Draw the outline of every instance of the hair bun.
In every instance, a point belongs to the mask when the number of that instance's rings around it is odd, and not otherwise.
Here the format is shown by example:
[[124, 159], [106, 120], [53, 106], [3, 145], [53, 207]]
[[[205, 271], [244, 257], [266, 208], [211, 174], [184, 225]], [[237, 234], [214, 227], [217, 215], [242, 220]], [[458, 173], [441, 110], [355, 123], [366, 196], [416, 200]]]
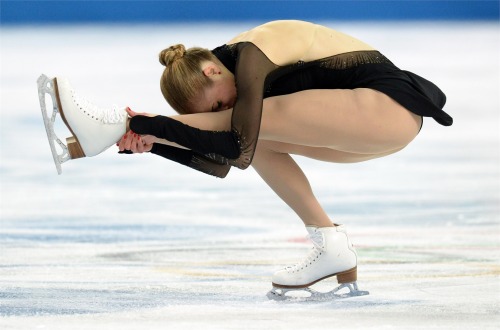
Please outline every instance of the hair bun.
[[159, 55], [159, 60], [162, 65], [167, 66], [171, 65], [176, 61], [180, 59], [185, 55], [186, 51], [185, 47], [181, 44], [177, 44], [163, 50]]

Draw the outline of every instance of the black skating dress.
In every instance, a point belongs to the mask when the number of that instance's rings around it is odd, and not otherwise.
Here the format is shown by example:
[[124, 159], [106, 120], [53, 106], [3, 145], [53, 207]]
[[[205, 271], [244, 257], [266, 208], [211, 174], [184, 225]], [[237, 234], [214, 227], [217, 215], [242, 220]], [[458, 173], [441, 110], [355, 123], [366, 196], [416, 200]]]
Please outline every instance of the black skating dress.
[[188, 148], [188, 150], [155, 143], [151, 152], [208, 174], [224, 178], [232, 165], [245, 170], [251, 163], [259, 133], [263, 99], [269, 97], [288, 94], [309, 89], [343, 89], [370, 88], [384, 93], [392, 98], [408, 110], [420, 116], [431, 117], [443, 126], [451, 126], [454, 120], [442, 110], [446, 100], [444, 93], [433, 83], [413, 73], [401, 70], [379, 52], [374, 50], [349, 52], [309, 62], [300, 61], [292, 65], [279, 66], [271, 62], [259, 48], [250, 42], [241, 42], [236, 44], [220, 46], [211, 52], [234, 74], [237, 88], [237, 98], [233, 110], [231, 122], [231, 131], [209, 131], [197, 129], [165, 116], [148, 117], [144, 116], [136, 116], [131, 119], [130, 126], [131, 130], [139, 134], [147, 134], [171, 141]]

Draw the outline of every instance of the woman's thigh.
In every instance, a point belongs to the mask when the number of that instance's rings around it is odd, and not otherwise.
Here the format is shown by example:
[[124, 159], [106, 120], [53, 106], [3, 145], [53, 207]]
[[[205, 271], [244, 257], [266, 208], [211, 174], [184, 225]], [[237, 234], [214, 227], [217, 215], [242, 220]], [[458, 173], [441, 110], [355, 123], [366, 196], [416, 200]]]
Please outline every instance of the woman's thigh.
[[412, 141], [418, 133], [421, 125], [421, 117], [410, 112], [389, 97], [382, 93], [371, 89], [355, 89], [353, 90], [308, 90], [286, 95], [268, 98], [264, 100], [261, 130], [259, 138], [265, 140], [280, 142], [296, 145], [331, 149], [340, 152], [359, 154], [385, 154], [402, 148]]
[[264, 151], [288, 154], [303, 156], [309, 158], [327, 162], [340, 163], [356, 163], [382, 157], [397, 152], [403, 148], [400, 148], [380, 153], [372, 154], [362, 153], [364, 154], [341, 151], [323, 147], [313, 147], [266, 140], [259, 139], [257, 147], [257, 151]]

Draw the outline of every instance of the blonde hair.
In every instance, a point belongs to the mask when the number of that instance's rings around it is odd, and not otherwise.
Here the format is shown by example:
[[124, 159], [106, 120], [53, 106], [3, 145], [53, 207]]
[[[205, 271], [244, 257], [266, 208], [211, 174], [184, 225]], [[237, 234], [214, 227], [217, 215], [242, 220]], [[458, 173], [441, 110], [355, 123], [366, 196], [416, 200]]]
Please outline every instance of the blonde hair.
[[160, 82], [160, 88], [164, 97], [171, 107], [180, 114], [192, 113], [191, 106], [196, 100], [195, 99], [205, 88], [210, 86], [212, 82], [208, 77], [204, 75], [201, 66], [202, 62], [207, 61], [213, 61], [215, 56], [207, 49], [196, 47], [190, 48], [186, 50], [183, 44], [177, 44], [163, 50], [159, 55], [159, 60], [161, 64], [165, 66]]

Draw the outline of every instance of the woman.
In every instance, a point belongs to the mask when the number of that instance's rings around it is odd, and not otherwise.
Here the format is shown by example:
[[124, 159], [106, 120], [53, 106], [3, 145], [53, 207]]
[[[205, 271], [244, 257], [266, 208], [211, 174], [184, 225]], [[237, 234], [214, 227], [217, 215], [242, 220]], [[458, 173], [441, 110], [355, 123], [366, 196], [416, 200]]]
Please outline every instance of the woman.
[[[117, 137], [129, 124], [130, 130], [118, 143], [120, 151], [151, 152], [215, 176], [224, 177], [232, 165], [244, 169], [251, 165], [271, 188], [295, 211], [305, 224], [314, 248], [305, 260], [274, 273], [273, 286], [284, 288], [305, 288], [327, 277], [336, 276], [339, 283], [356, 282], [357, 257], [343, 227], [333, 224], [315, 197], [306, 177], [290, 155], [296, 154], [324, 161], [348, 163], [369, 160], [397, 152], [410, 143], [421, 129], [423, 116], [431, 117], [441, 124], [449, 127], [453, 119], [442, 111], [446, 96], [432, 83], [410, 72], [400, 70], [374, 48], [359, 40], [323, 26], [301, 21], [274, 21], [241, 33], [226, 44], [211, 51], [197, 48], [187, 50], [180, 44], [161, 51], [160, 62], [166, 67], [161, 80], [161, 90], [167, 101], [181, 115], [170, 117], [140, 114], [127, 109], [130, 120], [126, 121], [124, 112], [95, 110], [95, 106], [83, 103], [62, 79], [58, 88], [61, 108], [66, 116], [66, 122], [77, 139], [72, 145], [84, 150], [100, 144], [90, 155], [99, 153], [101, 149], [117, 141]], [[92, 129], [80, 119], [83, 110], [100, 117], [114, 117], [120, 129], [111, 128], [112, 120], [94, 125]], [[103, 136], [99, 131], [114, 132], [100, 142], [96, 142], [95, 135]]]

